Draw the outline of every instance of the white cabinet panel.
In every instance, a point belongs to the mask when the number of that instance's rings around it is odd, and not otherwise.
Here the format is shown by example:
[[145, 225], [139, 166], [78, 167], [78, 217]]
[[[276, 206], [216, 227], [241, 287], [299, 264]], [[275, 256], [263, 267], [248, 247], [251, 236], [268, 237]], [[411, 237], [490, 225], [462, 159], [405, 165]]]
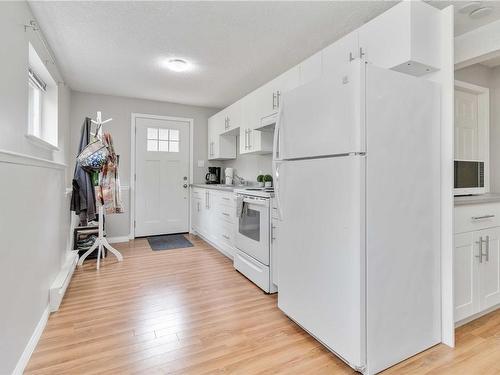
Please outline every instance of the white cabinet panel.
[[474, 236], [472, 232], [455, 235], [454, 264], [454, 290], [455, 312], [455, 321], [459, 321], [477, 312], [479, 307], [478, 302], [478, 262], [476, 256], [478, 253], [478, 244], [474, 244]]
[[479, 264], [480, 271], [479, 274], [479, 289], [480, 309], [483, 310], [487, 309], [500, 303], [500, 227], [484, 230], [479, 232], [478, 235], [483, 242], [482, 245], [482, 258]]
[[236, 136], [231, 134], [223, 134], [226, 130], [227, 118], [228, 118], [225, 111], [221, 111], [208, 119], [208, 160], [224, 160], [236, 158]]
[[342, 76], [346, 74], [346, 70], [349, 71], [349, 65], [352, 59], [359, 57], [359, 45], [357, 32], [352, 32], [337, 41], [331, 45], [322, 50], [322, 66], [323, 74], [328, 74], [330, 75], [335, 74], [338, 76]]
[[193, 188], [192, 195], [192, 201], [191, 220], [193, 230], [209, 241], [213, 245], [226, 256], [234, 257], [234, 240], [236, 224], [234, 193], [205, 188]]
[[300, 86], [320, 77], [322, 73], [322, 51], [320, 51], [299, 64], [300, 74]]
[[[500, 304], [500, 227], [497, 220], [497, 211], [500, 207], [500, 203], [490, 203], [455, 207], [454, 268], [454, 285], [455, 321], [460, 321], [468, 317]], [[468, 232], [459, 233], [458, 230], [462, 231], [468, 228]]]
[[420, 1], [403, 1], [359, 28], [359, 44], [367, 61], [379, 67], [391, 69], [416, 76], [420, 76], [439, 69], [441, 64], [440, 53], [440, 38], [436, 37], [441, 32], [440, 28], [441, 22], [440, 11], [433, 7]]

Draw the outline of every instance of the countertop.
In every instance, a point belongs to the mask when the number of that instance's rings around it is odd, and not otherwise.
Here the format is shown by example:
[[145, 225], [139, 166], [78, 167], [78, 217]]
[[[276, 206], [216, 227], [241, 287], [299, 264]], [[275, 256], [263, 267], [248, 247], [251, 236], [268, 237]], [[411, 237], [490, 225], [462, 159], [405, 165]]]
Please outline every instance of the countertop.
[[454, 205], [457, 206], [475, 204], [482, 204], [487, 203], [500, 202], [500, 193], [489, 193], [485, 194], [478, 195], [462, 196], [456, 196], [454, 199]]
[[219, 184], [191, 184], [192, 187], [204, 188], [209, 189], [219, 190], [232, 192], [236, 189], [240, 189], [245, 187], [243, 186], [238, 186]]

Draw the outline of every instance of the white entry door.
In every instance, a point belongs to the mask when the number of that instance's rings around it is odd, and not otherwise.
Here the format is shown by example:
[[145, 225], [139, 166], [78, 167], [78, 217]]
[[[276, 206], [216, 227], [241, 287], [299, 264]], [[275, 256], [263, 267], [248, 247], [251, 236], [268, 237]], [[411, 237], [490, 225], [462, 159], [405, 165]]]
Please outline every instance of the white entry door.
[[135, 233], [135, 237], [154, 235], [188, 232], [189, 208], [189, 139], [190, 123], [187, 121], [140, 117], [136, 117], [135, 164]]

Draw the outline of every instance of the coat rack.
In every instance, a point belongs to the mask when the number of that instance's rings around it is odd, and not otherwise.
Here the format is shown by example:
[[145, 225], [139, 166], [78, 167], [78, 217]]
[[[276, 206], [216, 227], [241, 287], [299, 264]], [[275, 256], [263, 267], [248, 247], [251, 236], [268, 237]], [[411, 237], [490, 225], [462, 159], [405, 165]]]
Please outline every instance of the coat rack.
[[[120, 263], [123, 259], [123, 257], [121, 253], [110, 245], [104, 235], [104, 211], [103, 204], [100, 204], [98, 214], [99, 219], [98, 226], [98, 236], [94, 243], [80, 258], [78, 262], [78, 266], [82, 266], [85, 259], [98, 247], [97, 264], [96, 268], [99, 269], [101, 256], [104, 258], [104, 248], [111, 252], [117, 259]], [[101, 113], [102, 112], [98, 111], [96, 121], [92, 120], [91, 119], [92, 123], [97, 125], [97, 130], [94, 136], [101, 138], [102, 136], [102, 125], [112, 120], [112, 118], [102, 121]], [[99, 173], [99, 185], [101, 181], [101, 173]]]

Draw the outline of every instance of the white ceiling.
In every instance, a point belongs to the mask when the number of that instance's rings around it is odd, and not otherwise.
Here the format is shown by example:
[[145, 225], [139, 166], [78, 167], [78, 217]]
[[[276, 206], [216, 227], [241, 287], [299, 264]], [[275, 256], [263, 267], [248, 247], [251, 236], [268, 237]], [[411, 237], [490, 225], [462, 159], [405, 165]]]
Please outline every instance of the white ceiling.
[[[480, 1], [457, 0], [459, 1], [435, 0], [430, 1], [424, 0], [428, 3], [440, 9], [442, 9], [450, 5], [454, 5], [454, 12], [455, 18], [454, 22], [455, 36], [457, 36], [492, 22], [496, 20], [500, 19], [500, 1], [492, 1], [490, 0]], [[477, 19], [473, 19], [469, 17], [468, 13], [463, 13], [459, 10], [465, 5], [472, 2], [478, 3], [480, 7], [489, 6], [493, 7], [493, 11], [490, 15]]]
[[[395, 1], [332, 1], [274, 2], [262, 1], [206, 2], [69, 2], [31, 1], [30, 6], [52, 48], [65, 80], [74, 90], [157, 100], [212, 107], [223, 107], [231, 103], [394, 5]], [[495, 15], [473, 21], [458, 13], [456, 19], [456, 35], [464, 32], [500, 17], [499, 1], [495, 1]], [[164, 58], [179, 57], [187, 59], [196, 66], [192, 72], [174, 73], [162, 68], [159, 63]], [[461, 7], [462, 1], [429, 1], [440, 9], [452, 3]]]
[[[30, 2], [31, 8], [52, 48], [66, 82], [75, 90], [158, 100], [213, 107], [224, 107], [391, 7], [395, 2], [378, 1], [344, 2], [235, 2]], [[157, 62], [166, 57], [180, 57], [188, 59], [197, 66], [193, 72], [179, 74], [162, 69]]]

